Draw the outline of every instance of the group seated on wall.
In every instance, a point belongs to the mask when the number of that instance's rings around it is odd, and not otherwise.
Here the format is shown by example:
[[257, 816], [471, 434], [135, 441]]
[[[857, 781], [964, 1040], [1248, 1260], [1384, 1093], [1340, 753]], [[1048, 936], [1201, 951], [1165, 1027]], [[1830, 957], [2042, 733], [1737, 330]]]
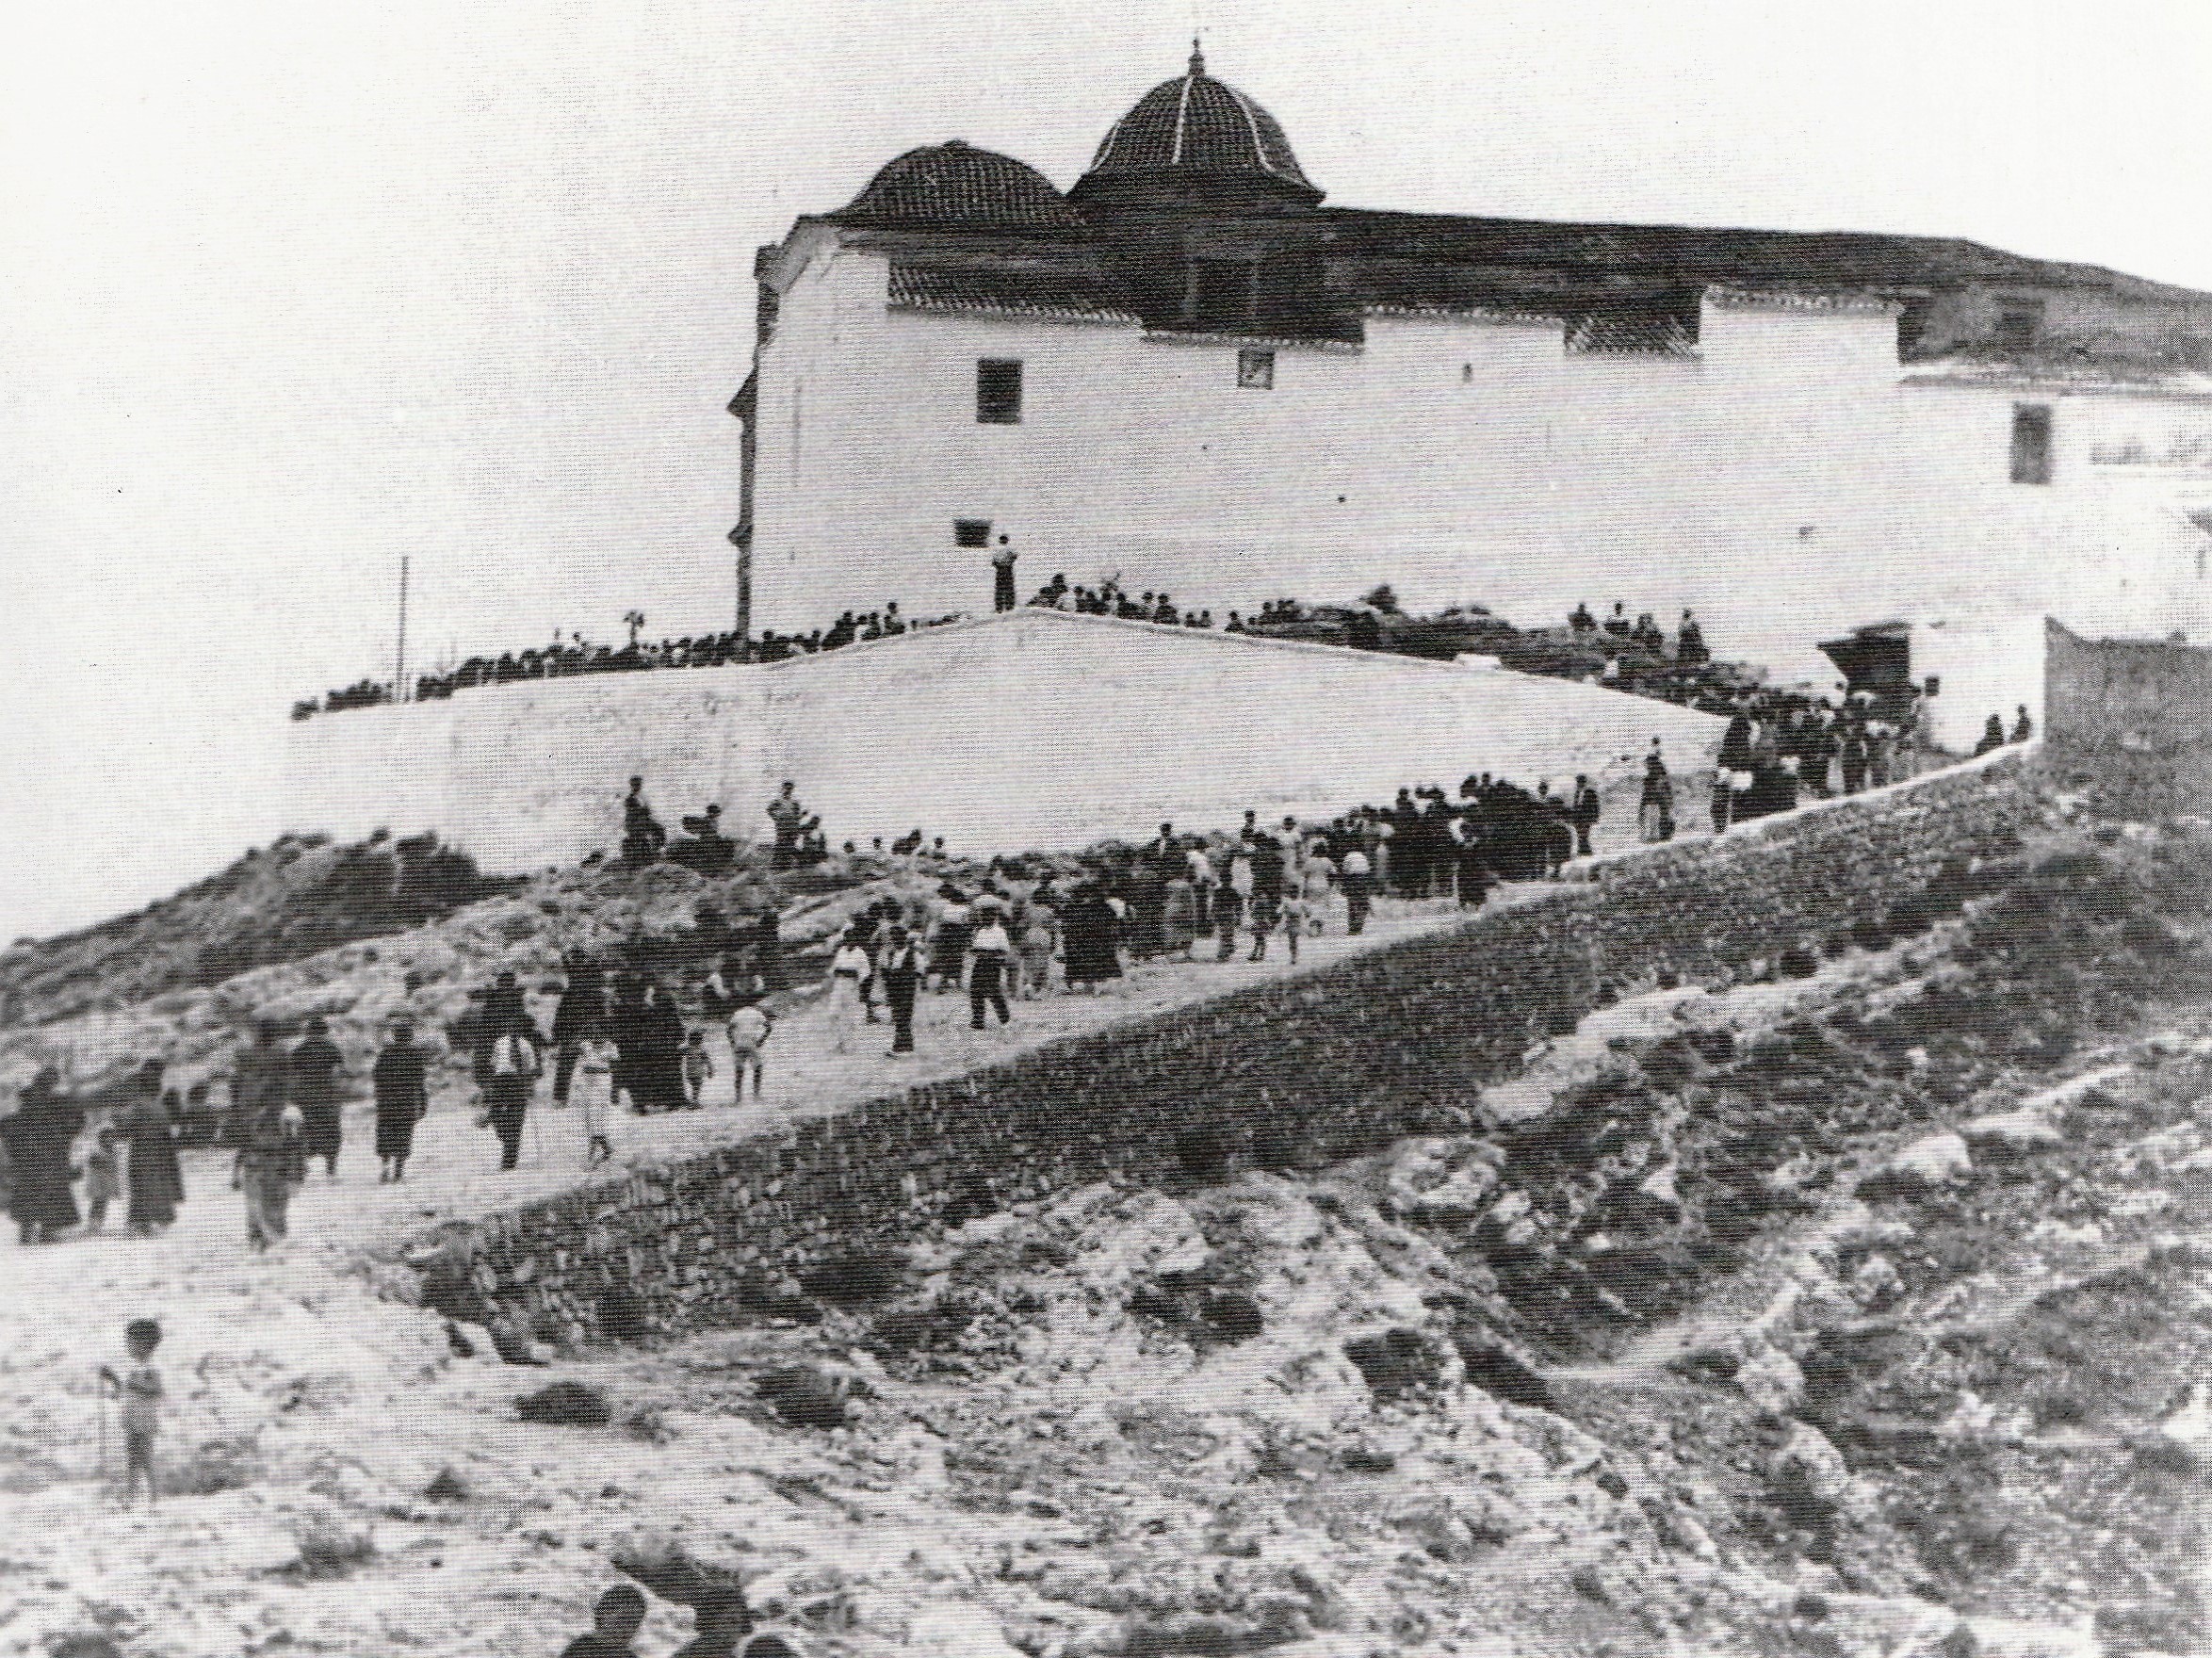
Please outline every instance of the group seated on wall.
[[[1808, 779], [1840, 757], [1846, 789], [1904, 771], [1904, 756], [1916, 745], [1920, 711], [1910, 694], [1869, 705], [1861, 695], [1844, 701], [1765, 688], [1756, 673], [1714, 658], [1692, 612], [1684, 610], [1672, 645], [1649, 611], [1632, 620], [1618, 601], [1602, 623], [1581, 604], [1559, 628], [1521, 628], [1476, 606], [1455, 607], [1426, 618], [1404, 613], [1387, 584], [1354, 605], [1316, 605], [1289, 596], [1269, 601], [1248, 617], [1230, 610], [1220, 629], [1242, 636], [1335, 645], [1440, 660], [1480, 654], [1515, 672], [1578, 680], [1730, 718], [1743, 714], [1778, 729], [1782, 747]], [[581, 675], [779, 661], [963, 620], [961, 615], [909, 620], [894, 600], [872, 611], [845, 610], [830, 626], [802, 634], [769, 631], [751, 641], [734, 631], [617, 646], [589, 643], [578, 633], [542, 648], [470, 658], [451, 671], [421, 675], [414, 686], [415, 700], [434, 700], [479, 686]], [[1212, 610], [1180, 608], [1167, 592], [1130, 594], [1110, 579], [1089, 588], [1056, 574], [1029, 602], [1033, 607], [1192, 628], [1214, 628]], [[393, 701], [390, 683], [366, 680], [293, 706], [294, 720]], [[1782, 792], [1773, 774], [1731, 808], [1732, 821], [1760, 812], [1761, 802]]]

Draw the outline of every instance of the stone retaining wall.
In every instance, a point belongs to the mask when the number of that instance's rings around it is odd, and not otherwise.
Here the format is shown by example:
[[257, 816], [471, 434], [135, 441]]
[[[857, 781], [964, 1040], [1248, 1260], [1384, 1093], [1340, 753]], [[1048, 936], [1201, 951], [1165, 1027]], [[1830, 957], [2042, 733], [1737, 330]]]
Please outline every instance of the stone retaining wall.
[[607, 1288], [626, 1285], [650, 1325], [671, 1331], [740, 1320], [761, 1276], [934, 1223], [953, 1199], [984, 1185], [1003, 1203], [1068, 1188], [1111, 1174], [1147, 1179], [1169, 1174], [1181, 1138], [1210, 1127], [1231, 1151], [1288, 1146], [1330, 1159], [1376, 1148], [1401, 1133], [1460, 1126], [1478, 1088], [1510, 1074], [1533, 1040], [1665, 970], [1695, 983], [1739, 975], [1794, 945], [1811, 947], [1920, 891], [1945, 860], [2005, 851], [2032, 809], [2016, 750], [1869, 796], [1815, 805], [1709, 841], [1620, 853], [1590, 866], [1588, 881], [1332, 965], [1054, 1043], [985, 1068], [869, 1101], [842, 1113], [493, 1216], [464, 1239], [478, 1287], [494, 1306], [598, 1324]]

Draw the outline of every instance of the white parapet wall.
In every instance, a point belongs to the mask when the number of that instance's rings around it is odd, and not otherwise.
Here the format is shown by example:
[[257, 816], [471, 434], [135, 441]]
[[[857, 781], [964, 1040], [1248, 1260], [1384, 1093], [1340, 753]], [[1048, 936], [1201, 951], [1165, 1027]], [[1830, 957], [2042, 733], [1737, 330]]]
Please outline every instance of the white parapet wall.
[[638, 774], [665, 823], [719, 801], [732, 834], [762, 832], [767, 800], [788, 777], [835, 841], [890, 838], [918, 827], [963, 854], [1078, 848], [1109, 837], [1145, 837], [1163, 820], [1192, 830], [1234, 824], [1247, 807], [1266, 817], [1328, 815], [1423, 781], [1453, 788], [1472, 772], [1564, 787], [1579, 772], [1616, 782], [1635, 772], [1656, 737], [1678, 776], [1709, 767], [1724, 723], [1685, 708], [1572, 682], [1364, 652], [1026, 610], [768, 666], [592, 675], [467, 690], [446, 701], [318, 716], [294, 725], [286, 827], [346, 837], [433, 831], [496, 873], [533, 870], [615, 847], [626, 778]]

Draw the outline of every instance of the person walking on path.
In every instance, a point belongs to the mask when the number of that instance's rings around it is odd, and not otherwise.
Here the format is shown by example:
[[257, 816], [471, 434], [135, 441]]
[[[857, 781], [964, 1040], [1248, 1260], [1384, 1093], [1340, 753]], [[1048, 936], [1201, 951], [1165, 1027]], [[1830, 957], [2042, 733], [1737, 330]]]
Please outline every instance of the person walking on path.
[[1369, 855], [1356, 843], [1343, 856], [1341, 872], [1346, 906], [1346, 930], [1349, 936], [1362, 935], [1370, 913], [1373, 900], [1373, 875]]
[[1277, 927], [1285, 889], [1286, 868], [1282, 850], [1273, 836], [1261, 833], [1252, 838], [1250, 859], [1250, 889], [1247, 901], [1253, 944], [1249, 959], [1255, 962], [1264, 959], [1268, 935]]
[[936, 990], [941, 993], [954, 988], [962, 983], [974, 923], [972, 910], [961, 890], [948, 884], [939, 890], [940, 902], [935, 933], [930, 970]]
[[1197, 895], [1186, 864], [1176, 854], [1171, 861], [1163, 861], [1160, 867], [1170, 875], [1163, 887], [1161, 913], [1161, 947], [1163, 953], [1191, 960], [1197, 935]]
[[1216, 919], [1218, 937], [1217, 961], [1228, 961], [1236, 947], [1236, 935], [1250, 906], [1254, 886], [1253, 849], [1249, 837], [1239, 841], [1228, 853], [1228, 871], [1218, 892]]
[[557, 1107], [568, 1104], [571, 1078], [585, 1035], [605, 1023], [607, 987], [604, 970], [597, 963], [580, 954], [573, 958], [566, 984], [556, 1008], [550, 1037], [556, 1052], [552, 1097]]
[[764, 1073], [762, 1050], [772, 1028], [772, 1019], [756, 1001], [744, 1001], [732, 1010], [725, 1022], [732, 1057], [732, 1105], [742, 1104], [747, 1078], [751, 1078], [753, 1097], [756, 1103], [762, 1096]]
[[248, 1242], [255, 1250], [268, 1250], [288, 1237], [288, 1206], [294, 1189], [305, 1181], [305, 1165], [301, 1115], [296, 1106], [278, 1101], [266, 1102], [246, 1127], [245, 1138], [236, 1159], [235, 1182], [243, 1192]]
[[335, 1180], [335, 1164], [342, 1142], [342, 1117], [338, 1076], [344, 1055], [330, 1039], [328, 1023], [319, 1016], [308, 1019], [303, 1039], [291, 1052], [288, 1067], [288, 1097], [301, 1112], [305, 1156], [324, 1159], [328, 1179]]
[[1049, 993], [1053, 960], [1060, 943], [1061, 924], [1058, 909], [1039, 897], [1030, 902], [1027, 921], [1017, 944], [1021, 967], [1021, 993], [1025, 1000], [1040, 999]]
[[1096, 991], [1103, 982], [1122, 976], [1115, 940], [1116, 925], [1111, 907], [1094, 882], [1084, 882], [1076, 891], [1065, 914], [1064, 976], [1069, 987]]
[[157, 1061], [149, 1061], [138, 1079], [137, 1096], [119, 1122], [125, 1150], [129, 1229], [143, 1236], [171, 1225], [185, 1195], [172, 1127], [161, 1097], [161, 1064]]
[[609, 1126], [613, 1105], [613, 1074], [618, 1056], [614, 1044], [602, 1027], [587, 1032], [580, 1041], [571, 1097], [578, 1110], [586, 1139], [586, 1166], [594, 1166], [611, 1158]]
[[1573, 828], [1576, 856], [1587, 857], [1592, 854], [1592, 835], [1602, 817], [1602, 803], [1598, 792], [1586, 774], [1577, 774], [1570, 809], [1570, 820]]
[[55, 1065], [44, 1065], [21, 1093], [15, 1112], [0, 1122], [0, 1141], [4, 1141], [10, 1171], [9, 1209], [24, 1244], [50, 1242], [79, 1222], [71, 1165], [72, 1146], [84, 1127], [84, 1113], [57, 1092], [61, 1074]]
[[684, 1103], [688, 1109], [700, 1109], [704, 1106], [707, 1084], [715, 1073], [711, 1056], [706, 1047], [704, 1030], [691, 1030], [681, 1052], [681, 1071], [684, 1089]]
[[916, 998], [922, 975], [920, 955], [903, 924], [893, 922], [886, 930], [886, 942], [878, 959], [877, 969], [893, 1026], [892, 1056], [914, 1053], [913, 1019]]
[[280, 1044], [280, 1029], [274, 1020], [263, 1019], [256, 1023], [253, 1042], [234, 1055], [231, 1109], [220, 1142], [234, 1147], [244, 1146], [252, 1123], [270, 1106], [281, 1106], [285, 1097], [288, 1058]]
[[402, 1181], [416, 1125], [427, 1113], [427, 1078], [424, 1051], [415, 1045], [413, 1021], [403, 1016], [394, 1021], [390, 1043], [376, 1060], [372, 1072], [375, 1116], [375, 1149], [380, 1161], [380, 1183]]
[[97, 1373], [100, 1385], [123, 1401], [122, 1421], [124, 1462], [121, 1496], [126, 1508], [142, 1483], [149, 1509], [157, 1501], [157, 1481], [154, 1458], [164, 1390], [159, 1373], [151, 1361], [163, 1337], [158, 1322], [149, 1318], [132, 1319], [125, 1328], [125, 1346], [132, 1364], [122, 1374], [104, 1364]]
[[832, 960], [826, 989], [826, 1006], [833, 1050], [840, 1054], [849, 1050], [850, 1034], [860, 1004], [860, 985], [870, 970], [866, 952], [854, 935], [846, 934]]
[[541, 1064], [536, 1038], [526, 1023], [510, 1025], [493, 1039], [485, 1088], [484, 1125], [491, 1128], [500, 1142], [502, 1172], [517, 1167], [523, 1130]]
[[1644, 843], [1654, 844], [1671, 840], [1675, 830], [1673, 788], [1667, 769], [1654, 740], [1653, 749], [1646, 757], [1638, 808], [1639, 831]]
[[1005, 983], [1013, 959], [1012, 942], [994, 902], [982, 912], [981, 922], [971, 942], [972, 963], [969, 976], [971, 1030], [984, 1030], [985, 1009], [995, 1009], [1001, 1028], [1010, 1022], [1010, 1010], [1005, 992]]
[[104, 1231], [107, 1211], [123, 1193], [119, 1149], [112, 1123], [101, 1122], [94, 1126], [82, 1162], [87, 1230], [96, 1233]]

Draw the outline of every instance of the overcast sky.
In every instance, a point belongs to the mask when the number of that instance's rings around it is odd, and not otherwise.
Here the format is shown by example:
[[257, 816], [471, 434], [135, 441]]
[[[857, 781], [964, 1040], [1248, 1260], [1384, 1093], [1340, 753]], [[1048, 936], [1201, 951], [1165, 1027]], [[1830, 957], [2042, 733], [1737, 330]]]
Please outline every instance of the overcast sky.
[[1518, 216], [1949, 234], [2211, 288], [2212, 8], [2202, 0], [1439, 1], [1436, 4], [1128, 0], [1108, 8], [998, 1], [793, 4], [788, 0], [79, 1], [13, 9], [0, 55], [0, 941], [134, 907], [272, 836], [288, 703], [389, 665], [398, 557], [415, 557], [415, 657], [540, 641], [557, 626], [613, 638], [633, 604], [669, 634], [729, 625], [739, 429], [724, 409], [748, 367], [752, 252], [801, 212], [836, 207], [903, 148], [955, 137], [1019, 155], [1066, 186], [1116, 114], [1179, 68], [1200, 21], [1212, 69], [1281, 118], [1309, 174], [1340, 203]]

